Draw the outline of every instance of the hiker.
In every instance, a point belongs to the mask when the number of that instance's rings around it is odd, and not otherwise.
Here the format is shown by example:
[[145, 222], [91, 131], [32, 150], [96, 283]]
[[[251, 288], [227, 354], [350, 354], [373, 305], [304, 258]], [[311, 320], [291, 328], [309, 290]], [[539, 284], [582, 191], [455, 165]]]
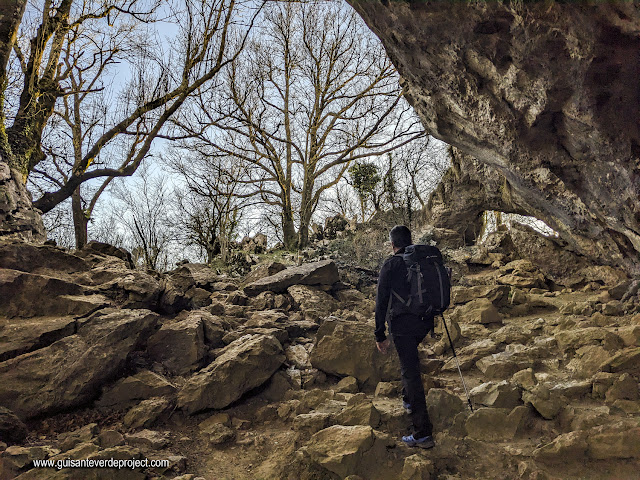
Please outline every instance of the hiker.
[[[411, 231], [405, 225], [397, 225], [391, 230], [389, 235], [394, 255], [385, 261], [380, 271], [377, 290], [375, 317], [375, 337], [378, 350], [383, 354], [387, 354], [391, 342], [385, 333], [385, 322], [389, 322], [389, 331], [398, 354], [401, 366], [403, 405], [410, 415], [413, 426], [413, 434], [401, 437], [405, 445], [431, 449], [435, 444], [432, 435], [432, 425], [427, 411], [425, 395], [420, 369], [418, 346], [433, 327], [434, 318], [432, 313], [418, 315], [402, 305], [410, 296], [411, 285], [408, 279], [408, 269], [402, 255], [407, 247], [412, 245]], [[434, 247], [423, 247], [438, 250]]]

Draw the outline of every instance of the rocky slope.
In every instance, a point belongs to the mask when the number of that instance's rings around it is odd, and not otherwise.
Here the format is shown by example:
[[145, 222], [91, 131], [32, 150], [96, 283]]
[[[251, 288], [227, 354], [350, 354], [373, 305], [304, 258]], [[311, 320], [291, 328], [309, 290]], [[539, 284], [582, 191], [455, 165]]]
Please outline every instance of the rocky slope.
[[466, 216], [458, 200], [444, 206], [465, 220], [460, 231], [471, 230], [479, 211], [495, 209], [537, 216], [557, 231], [573, 250], [601, 264], [624, 265], [628, 272], [638, 274], [640, 243], [640, 201], [638, 182], [640, 150], [640, 87], [636, 79], [640, 76], [640, 2], [449, 2], [349, 0], [379, 38], [402, 76], [407, 98], [419, 114], [428, 132], [463, 151], [459, 162], [480, 182], [469, 184], [462, 176], [449, 175], [449, 188], [472, 205]]
[[[259, 265], [245, 280], [218, 276], [204, 265], [186, 264], [164, 276], [133, 270], [126, 252], [98, 243], [74, 255], [49, 246], [5, 242], [0, 249], [0, 440], [0, 478], [73, 479], [77, 478], [284, 479], [635, 479], [640, 462], [640, 309], [635, 301], [620, 302], [628, 282], [613, 285], [576, 279], [570, 288], [558, 284], [529, 261], [517, 258], [504, 232], [498, 232], [482, 246], [445, 251], [457, 279], [447, 319], [474, 406], [471, 413], [441, 325], [423, 345], [422, 362], [429, 410], [436, 428], [436, 447], [426, 452], [401, 446], [397, 439], [408, 430], [408, 418], [400, 404], [397, 358], [377, 353], [373, 340], [371, 288], [359, 292], [344, 281], [352, 274], [329, 259], [290, 267], [275, 263]], [[34, 460], [105, 459], [169, 459], [169, 467], [122, 469], [34, 468]]]

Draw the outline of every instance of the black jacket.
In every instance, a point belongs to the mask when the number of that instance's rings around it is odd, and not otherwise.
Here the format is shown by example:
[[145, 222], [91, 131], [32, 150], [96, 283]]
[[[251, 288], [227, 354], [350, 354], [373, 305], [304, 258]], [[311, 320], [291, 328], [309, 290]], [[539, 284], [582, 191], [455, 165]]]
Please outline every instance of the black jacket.
[[[392, 289], [404, 299], [408, 298], [410, 288], [407, 279], [407, 268], [400, 254], [404, 252], [404, 249], [400, 249], [397, 254], [387, 259], [381, 268], [378, 280], [375, 316], [375, 335], [376, 341], [381, 342], [386, 339], [386, 318]], [[431, 328], [432, 319], [423, 319], [415, 315], [407, 313], [401, 313], [389, 318], [389, 332], [394, 335], [406, 335], [425, 336]], [[398, 307], [399, 301], [395, 300], [391, 307]]]

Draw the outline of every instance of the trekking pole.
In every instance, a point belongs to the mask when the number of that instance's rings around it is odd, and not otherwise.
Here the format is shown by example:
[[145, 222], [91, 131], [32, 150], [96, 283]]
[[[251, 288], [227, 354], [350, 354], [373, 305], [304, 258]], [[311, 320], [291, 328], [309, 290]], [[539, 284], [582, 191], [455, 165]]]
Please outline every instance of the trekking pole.
[[463, 377], [457, 356], [455, 350], [448, 328], [443, 314], [441, 314], [442, 321], [448, 338], [459, 374], [460, 375], [467, 399], [468, 405], [473, 414], [473, 408], [467, 388], [466, 384]]

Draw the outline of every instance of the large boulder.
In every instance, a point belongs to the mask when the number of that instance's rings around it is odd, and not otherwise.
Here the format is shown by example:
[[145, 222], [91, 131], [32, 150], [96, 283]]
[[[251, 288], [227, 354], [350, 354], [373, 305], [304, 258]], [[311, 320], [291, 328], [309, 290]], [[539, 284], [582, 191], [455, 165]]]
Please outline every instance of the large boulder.
[[39, 245], [15, 241], [5, 241], [0, 244], [0, 268], [45, 275], [56, 277], [61, 277], [70, 274], [88, 271], [90, 267], [89, 263], [79, 256], [69, 253], [60, 248], [48, 245]]
[[120, 380], [112, 387], [105, 391], [96, 404], [99, 406], [112, 406], [123, 407], [130, 406], [140, 400], [145, 400], [154, 397], [172, 396], [176, 392], [177, 388], [164, 377], [148, 370], [144, 370], [136, 374]]
[[48, 276], [7, 269], [0, 269], [0, 298], [4, 299], [0, 304], [0, 316], [27, 318], [38, 316], [74, 315], [79, 316], [84, 315], [107, 305], [109, 300], [100, 295], [91, 295], [87, 289], [75, 283]]
[[107, 310], [98, 312], [82, 322], [76, 334], [65, 337], [44, 348], [10, 359], [0, 363], [0, 403], [14, 411], [20, 418], [29, 418], [42, 414], [81, 405], [97, 397], [102, 386], [121, 373], [129, 354], [141, 345], [157, 322], [157, 315], [147, 310]]
[[470, 394], [473, 404], [496, 408], [513, 408], [521, 404], [521, 394], [518, 388], [514, 385], [505, 380], [498, 382], [487, 382], [471, 389]]
[[45, 347], [60, 339], [75, 333], [77, 326], [77, 322], [73, 316], [63, 316], [61, 317], [38, 317], [26, 319], [22, 318], [4, 319], [0, 317], [0, 337], [2, 341], [0, 345], [0, 362], [34, 350]]
[[276, 338], [270, 335], [246, 335], [229, 344], [217, 358], [208, 366], [191, 377], [179, 392], [178, 399], [178, 407], [190, 414], [209, 408], [220, 409], [225, 407], [237, 400], [246, 392], [261, 385], [269, 379], [285, 360], [285, 356], [281, 345]]
[[308, 263], [298, 266], [288, 268], [279, 272], [274, 275], [262, 278], [245, 286], [243, 291], [248, 295], [254, 296], [265, 291], [271, 291], [277, 293], [284, 293], [291, 285], [332, 285], [339, 280], [339, 275], [336, 263], [330, 260]]
[[480, 408], [472, 413], [466, 421], [465, 426], [468, 436], [474, 439], [489, 441], [505, 441], [513, 439], [516, 434], [524, 425], [528, 416], [528, 410], [525, 406], [515, 407], [512, 411], [501, 408]]
[[533, 451], [533, 458], [545, 464], [556, 465], [574, 462], [582, 464], [589, 459], [613, 462], [625, 459], [640, 459], [640, 428], [636, 421], [630, 420], [607, 424], [583, 430], [574, 431], [560, 435], [551, 442]]
[[456, 308], [450, 316], [459, 323], [492, 324], [502, 324], [502, 316], [492, 302], [486, 298], [478, 298]]
[[331, 317], [325, 321], [318, 330], [314, 347], [311, 353], [311, 362], [313, 366], [327, 373], [339, 376], [353, 376], [358, 380], [359, 384], [374, 387], [381, 381], [396, 380], [399, 376], [399, 363], [396, 355], [392, 348], [388, 355], [383, 355], [377, 350], [373, 335], [374, 327], [373, 323], [364, 323], [343, 320]]
[[27, 428], [23, 422], [12, 412], [6, 408], [0, 406], [0, 441], [8, 443], [18, 443], [24, 441], [28, 433]]
[[337, 309], [338, 303], [332, 296], [318, 288], [305, 285], [293, 285], [287, 289], [292, 298], [295, 306], [306, 312], [314, 312], [320, 315], [325, 315]]
[[195, 370], [200, 367], [205, 354], [205, 318], [208, 314], [200, 312], [185, 312], [173, 320], [165, 322], [157, 332], [149, 338], [147, 349], [150, 359], [162, 363], [169, 373], [176, 375], [183, 375]]
[[348, 426], [336, 425], [320, 431], [312, 437], [307, 451], [312, 461], [343, 478], [360, 470], [362, 458], [366, 452], [372, 448], [375, 441], [374, 430], [368, 426]]
[[331, 473], [333, 478], [366, 478], [372, 480], [379, 480], [391, 478], [400, 478], [404, 462], [389, 452], [389, 448], [395, 443], [369, 426], [356, 425], [352, 426], [334, 425], [318, 432], [313, 435], [308, 443], [298, 452], [313, 465]]
[[279, 262], [273, 261], [266, 263], [258, 264], [250, 273], [245, 276], [244, 281], [245, 284], [249, 284], [259, 280], [263, 278], [272, 276], [286, 269], [287, 266]]
[[111, 269], [110, 273], [115, 276], [112, 280], [98, 286], [99, 291], [117, 303], [121, 308], [136, 309], [144, 309], [157, 310], [158, 304], [163, 288], [162, 284], [157, 278], [150, 274], [139, 270], [129, 270], [122, 261], [120, 266], [117, 270]]
[[112, 257], [118, 258], [124, 261], [127, 267], [134, 268], [134, 264], [131, 253], [126, 250], [126, 249], [105, 243], [93, 240], [89, 242], [82, 248], [81, 255], [92, 255]]

